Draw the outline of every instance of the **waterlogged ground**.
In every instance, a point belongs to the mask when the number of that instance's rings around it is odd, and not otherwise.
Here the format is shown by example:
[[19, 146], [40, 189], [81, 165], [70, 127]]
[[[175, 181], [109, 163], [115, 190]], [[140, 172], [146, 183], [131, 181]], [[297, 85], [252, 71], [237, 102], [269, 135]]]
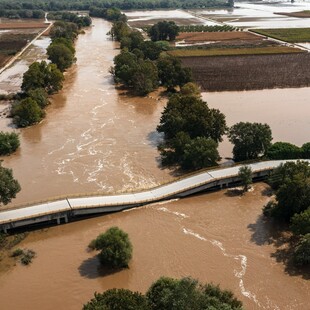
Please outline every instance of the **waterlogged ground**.
[[[265, 184], [256, 184], [253, 192], [241, 197], [223, 191], [124, 212], [34, 232], [19, 246], [30, 248], [38, 253], [31, 267], [23, 267], [17, 264], [14, 268], [0, 274], [0, 289], [1, 309], [79, 309], [94, 293], [113, 287], [122, 287], [144, 291], [161, 275], [177, 277], [190, 275], [204, 282], [211, 281], [231, 290], [244, 302], [246, 309], [308, 309], [310, 289], [309, 281], [290, 270], [286, 270], [279, 254], [285, 245], [273, 242], [277, 238], [272, 228], [261, 216], [261, 208], [270, 199]], [[40, 124], [20, 131], [21, 149], [14, 155], [4, 158], [4, 166], [12, 168], [23, 189], [14, 203], [24, 203], [53, 196], [75, 193], [137, 190], [156, 185], [173, 179], [172, 171], [160, 169], [156, 147], [161, 138], [155, 131], [165, 104], [165, 99], [157, 100], [157, 93], [148, 98], [137, 98], [125, 95], [114, 87], [109, 71], [114, 56], [119, 52], [116, 45], [105, 36], [110, 27], [110, 23], [94, 18], [94, 25], [77, 39], [77, 63], [66, 74], [66, 80], [63, 91], [52, 98], [53, 103], [47, 110], [47, 118]], [[231, 92], [204, 94], [203, 98], [213, 107], [219, 108], [226, 114], [228, 125], [242, 120], [267, 122], [272, 126], [275, 139], [285, 140], [299, 145], [307, 141], [310, 127], [307, 104], [309, 96], [309, 89], [272, 90], [252, 92]], [[113, 224], [128, 232], [134, 246], [134, 256], [129, 270], [113, 274], [104, 274], [98, 267], [98, 262], [93, 253], [87, 252], [87, 243]], [[220, 146], [222, 156], [230, 155], [231, 147], [227, 142]], [[6, 121], [0, 120], [1, 128], [12, 130]]]

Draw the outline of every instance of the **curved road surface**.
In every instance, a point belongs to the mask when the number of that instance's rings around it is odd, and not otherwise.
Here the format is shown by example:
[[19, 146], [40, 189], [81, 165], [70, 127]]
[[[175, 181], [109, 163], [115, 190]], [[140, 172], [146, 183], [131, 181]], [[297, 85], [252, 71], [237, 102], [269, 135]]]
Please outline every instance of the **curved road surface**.
[[[239, 181], [238, 175], [239, 169], [242, 165], [232, 167], [212, 170], [199, 173], [174, 182], [141, 192], [115, 195], [103, 195], [74, 198], [65, 198], [61, 200], [51, 200], [47, 202], [0, 212], [0, 230], [7, 231], [8, 229], [31, 225], [44, 222], [57, 221], [58, 225], [63, 219], [66, 223], [72, 217], [119, 211], [152, 203], [165, 200], [184, 197], [204, 190], [226, 187]], [[273, 169], [286, 162], [285, 160], [280, 161], [268, 161], [255, 163], [247, 165], [252, 169], [253, 175], [253, 179], [259, 179], [266, 178]]]

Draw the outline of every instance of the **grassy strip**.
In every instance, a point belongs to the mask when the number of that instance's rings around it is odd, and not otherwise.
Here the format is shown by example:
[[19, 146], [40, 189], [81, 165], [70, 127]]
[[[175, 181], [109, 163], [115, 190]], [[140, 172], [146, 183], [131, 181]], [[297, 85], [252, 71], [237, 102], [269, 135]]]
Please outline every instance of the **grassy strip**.
[[250, 30], [256, 33], [270, 37], [288, 42], [292, 43], [301, 42], [310, 42], [310, 28], [284, 28], [280, 29], [258, 29]]
[[191, 49], [193, 50], [185, 49], [180, 49], [166, 52], [170, 55], [177, 57], [195, 57], [216, 56], [249, 55], [279, 54], [300, 53], [305, 52], [301, 50], [296, 48], [282, 46], [277, 47], [247, 48], [230, 48], [220, 49], [216, 48], [212, 49]]

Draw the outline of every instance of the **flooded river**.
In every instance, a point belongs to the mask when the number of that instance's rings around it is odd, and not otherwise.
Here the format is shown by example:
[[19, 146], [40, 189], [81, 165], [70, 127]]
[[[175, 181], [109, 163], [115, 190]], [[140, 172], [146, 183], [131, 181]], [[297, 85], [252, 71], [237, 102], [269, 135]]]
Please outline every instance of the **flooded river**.
[[[307, 309], [310, 296], [310, 284], [308, 280], [290, 270], [286, 270], [281, 255], [285, 243], [274, 242], [277, 237], [271, 226], [261, 216], [261, 208], [269, 199], [267, 185], [255, 184], [254, 191], [241, 197], [225, 191], [212, 193], [86, 220], [31, 233], [20, 246], [36, 250], [37, 256], [30, 267], [16, 266], [0, 273], [0, 288], [1, 310], [42, 309], [79, 309], [91, 298], [94, 291], [100, 292], [113, 287], [122, 287], [144, 292], [154, 280], [163, 275], [176, 277], [191, 276], [205, 282], [219, 283], [221, 287], [231, 289], [244, 303], [246, 309]], [[94, 18], [94, 26], [78, 37], [76, 46], [77, 62], [66, 74], [65, 89], [52, 98], [53, 104], [47, 109], [47, 117], [41, 124], [21, 130], [21, 148], [17, 153], [4, 159], [4, 165], [12, 168], [23, 189], [14, 203], [24, 203], [53, 196], [91, 192], [112, 192], [143, 189], [174, 178], [171, 171], [159, 168], [156, 146], [160, 138], [155, 129], [166, 101], [154, 99], [157, 94], [151, 94], [152, 98], [132, 98], [115, 89], [108, 70], [115, 55], [119, 52], [106, 35], [110, 26], [108, 22]], [[304, 106], [309, 95], [309, 89], [292, 89], [241, 93], [203, 94], [211, 106], [220, 107], [226, 115], [229, 124], [243, 119], [269, 121], [266, 115], [281, 115], [271, 123], [275, 137], [282, 139], [281, 132], [285, 126], [292, 124], [292, 136], [284, 134], [283, 139], [299, 144], [308, 139], [306, 133], [308, 127], [305, 106], [296, 107], [297, 98], [305, 98]], [[87, 244], [100, 233], [114, 224], [128, 232], [134, 247], [134, 254], [129, 270], [107, 275], [100, 269], [95, 254], [87, 251]], [[248, 102], [248, 115], [257, 114], [257, 118], [248, 118], [240, 112]], [[258, 113], [255, 106], [259, 104], [266, 109], [265, 118], [262, 107]], [[299, 120], [303, 133], [303, 138], [299, 138]], [[222, 151], [228, 154], [230, 150], [228, 144]], [[8, 130], [3, 121], [1, 126]], [[288, 114], [281, 114], [284, 109]], [[275, 126], [277, 122], [284, 125]]]

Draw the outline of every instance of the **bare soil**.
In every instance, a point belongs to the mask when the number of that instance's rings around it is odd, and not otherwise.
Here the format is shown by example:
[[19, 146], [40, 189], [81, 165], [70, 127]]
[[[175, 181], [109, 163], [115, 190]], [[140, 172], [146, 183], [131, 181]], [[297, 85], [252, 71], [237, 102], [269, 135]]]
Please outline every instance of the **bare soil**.
[[258, 41], [263, 41], [262, 37], [249, 32], [236, 31], [233, 31], [229, 32], [183, 32], [177, 37], [177, 41], [180, 40], [185, 40], [186, 43], [196, 42], [213, 41], [226, 41], [237, 40]]
[[291, 17], [302, 18], [310, 18], [310, 11], [303, 11], [299, 12], [295, 12], [289, 13], [281, 12], [273, 13], [279, 15], [283, 15]]
[[0, 23], [0, 28], [1, 30], [10, 29], [24, 29], [41, 28], [45, 28], [48, 26], [44, 23], [40, 22], [26, 22], [28, 23], [22, 22], [18, 22], [14, 23]]
[[197, 57], [188, 57], [180, 58], [183, 65], [192, 69], [194, 78], [204, 91], [228, 91], [251, 90], [271, 88], [300, 87], [305, 87], [310, 86], [310, 54], [306, 53], [299, 53], [297, 54], [257, 55], [233, 56]]

